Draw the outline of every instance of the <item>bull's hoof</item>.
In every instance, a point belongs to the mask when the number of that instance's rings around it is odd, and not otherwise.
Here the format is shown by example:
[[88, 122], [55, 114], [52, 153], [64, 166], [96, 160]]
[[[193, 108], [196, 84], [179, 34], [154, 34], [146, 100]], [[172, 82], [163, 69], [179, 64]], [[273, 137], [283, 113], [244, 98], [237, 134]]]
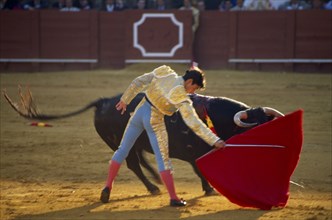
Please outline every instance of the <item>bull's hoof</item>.
[[110, 189], [107, 187], [106, 187], [102, 190], [101, 194], [100, 199], [102, 203], [107, 203], [109, 202], [110, 194]]
[[153, 189], [150, 189], [149, 192], [153, 195], [157, 195], [161, 194], [161, 192], [159, 188], [157, 187], [153, 187]]
[[218, 194], [212, 187], [210, 190], [206, 190], [205, 192], [205, 196], [211, 196], [218, 195]]

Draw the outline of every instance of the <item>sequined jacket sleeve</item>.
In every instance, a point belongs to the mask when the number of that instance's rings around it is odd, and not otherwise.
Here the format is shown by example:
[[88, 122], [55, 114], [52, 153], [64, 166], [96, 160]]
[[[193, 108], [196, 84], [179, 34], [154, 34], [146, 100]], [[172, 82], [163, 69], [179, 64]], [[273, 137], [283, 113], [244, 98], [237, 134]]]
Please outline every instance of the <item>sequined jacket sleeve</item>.
[[121, 98], [121, 100], [127, 104], [129, 104], [136, 95], [144, 90], [151, 82], [154, 76], [154, 74], [152, 71], [151, 73], [147, 73], [138, 77], [134, 79], [127, 89], [125, 91]]
[[179, 108], [180, 112], [184, 121], [190, 129], [211, 146], [213, 146], [220, 138], [213, 133], [199, 118], [193, 107], [191, 103], [187, 102], [182, 102]]

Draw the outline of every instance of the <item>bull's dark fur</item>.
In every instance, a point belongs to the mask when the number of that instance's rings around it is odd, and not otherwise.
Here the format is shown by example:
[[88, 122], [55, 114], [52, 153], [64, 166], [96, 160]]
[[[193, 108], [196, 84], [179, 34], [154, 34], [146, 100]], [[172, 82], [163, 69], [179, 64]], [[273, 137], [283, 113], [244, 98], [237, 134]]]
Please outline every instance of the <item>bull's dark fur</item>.
[[[235, 135], [248, 130], [248, 128], [241, 128], [235, 125], [233, 121], [233, 116], [239, 111], [248, 110], [249, 119], [245, 122], [258, 122], [260, 124], [272, 119], [267, 117], [261, 108], [252, 108], [243, 103], [230, 99], [222, 97], [213, 97], [198, 95], [192, 95], [191, 98], [196, 111], [202, 120], [205, 121], [204, 113], [207, 112], [215, 127], [218, 136], [225, 140]], [[120, 100], [121, 95], [110, 98], [102, 98], [91, 103], [78, 111], [67, 114], [55, 116], [49, 115], [26, 116], [21, 114], [22, 116], [30, 119], [51, 120], [73, 116], [83, 112], [95, 106], [95, 112], [94, 123], [96, 130], [100, 136], [113, 151], [117, 149], [120, 143], [125, 128], [130, 116], [129, 114], [133, 111], [142, 98], [143, 94], [139, 94], [131, 103], [127, 108], [126, 114], [122, 115], [116, 110], [115, 105]], [[200, 173], [195, 163], [195, 160], [210, 151], [213, 148], [207, 144], [193, 133], [185, 124], [182, 119], [180, 113], [177, 112], [170, 117], [166, 116], [165, 120], [167, 129], [169, 134], [169, 153], [171, 158], [176, 158], [188, 162], [193, 166], [194, 170], [201, 179], [202, 183], [202, 187], [206, 194], [213, 192], [212, 188]], [[134, 172], [152, 194], [159, 193], [159, 188], [148, 180], [143, 173], [140, 165], [144, 166], [158, 180], [159, 176], [147, 162], [144, 158], [143, 153], [145, 151], [152, 153], [152, 149], [149, 142], [145, 131], [138, 139], [126, 159], [128, 168]]]

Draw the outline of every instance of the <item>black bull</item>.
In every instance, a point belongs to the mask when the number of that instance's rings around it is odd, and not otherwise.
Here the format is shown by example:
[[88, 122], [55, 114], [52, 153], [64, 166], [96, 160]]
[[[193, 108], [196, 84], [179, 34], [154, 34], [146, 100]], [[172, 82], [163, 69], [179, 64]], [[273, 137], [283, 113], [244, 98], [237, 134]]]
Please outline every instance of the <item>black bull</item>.
[[[266, 114], [262, 108], [253, 108], [241, 102], [223, 97], [214, 97], [198, 95], [192, 95], [189, 97], [193, 100], [193, 105], [200, 118], [205, 122], [206, 113], [209, 116], [219, 137], [224, 140], [226, 140], [235, 135], [250, 129], [249, 127], [246, 128], [237, 126], [233, 120], [234, 115], [240, 111], [246, 111], [248, 117], [243, 122], [261, 124], [273, 119], [274, 117]], [[73, 116], [83, 112], [95, 106], [94, 123], [96, 130], [100, 136], [113, 151], [117, 150], [123, 135], [124, 130], [132, 112], [143, 97], [141, 93], [128, 105], [126, 113], [122, 115], [116, 110], [115, 105], [120, 100], [121, 95], [110, 98], [102, 98], [91, 103], [85, 107], [77, 111], [62, 115], [58, 115], [24, 114], [15, 107], [9, 97], [5, 94], [6, 98], [15, 110], [19, 112], [21, 116], [29, 119], [50, 120], [58, 119]], [[192, 132], [183, 121], [180, 113], [177, 112], [171, 116], [165, 116], [165, 121], [169, 137], [169, 157], [178, 159], [189, 162], [192, 166], [195, 172], [200, 178], [202, 183], [202, 187], [206, 194], [212, 193], [213, 189], [201, 174], [196, 165], [195, 160], [210, 151], [213, 148], [207, 144]], [[144, 184], [150, 193], [155, 194], [160, 192], [158, 187], [149, 181], [142, 171], [141, 165], [145, 168], [159, 181], [159, 176], [145, 159], [143, 153], [145, 151], [153, 153], [146, 133], [144, 132], [138, 139], [126, 159], [128, 168], [133, 171]]]

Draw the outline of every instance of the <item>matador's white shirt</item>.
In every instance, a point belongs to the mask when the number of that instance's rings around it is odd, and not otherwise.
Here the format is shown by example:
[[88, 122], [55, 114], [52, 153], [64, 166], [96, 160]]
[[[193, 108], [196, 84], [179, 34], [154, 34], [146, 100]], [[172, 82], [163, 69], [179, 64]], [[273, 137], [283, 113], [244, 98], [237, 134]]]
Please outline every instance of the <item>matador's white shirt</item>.
[[151, 72], [140, 76], [133, 80], [120, 99], [128, 105], [138, 93], [145, 91], [146, 96], [150, 100], [154, 107], [158, 109], [163, 115], [171, 116], [175, 112], [179, 110], [186, 125], [207, 143], [212, 146], [219, 140], [219, 137], [214, 134], [198, 117], [192, 105], [192, 102], [186, 92], [184, 86], [184, 81], [182, 77], [177, 75], [170, 67], [164, 65], [155, 69]]

